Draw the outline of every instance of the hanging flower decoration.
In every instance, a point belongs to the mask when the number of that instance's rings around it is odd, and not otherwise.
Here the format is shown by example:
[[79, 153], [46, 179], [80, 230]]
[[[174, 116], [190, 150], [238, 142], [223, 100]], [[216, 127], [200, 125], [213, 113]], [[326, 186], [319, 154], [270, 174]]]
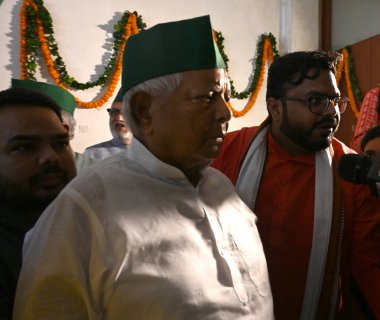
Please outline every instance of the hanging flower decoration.
[[128, 21], [124, 29], [125, 33], [125, 41], [121, 44], [116, 66], [109, 85], [107, 90], [101, 98], [95, 101], [91, 102], [86, 102], [80, 101], [77, 97], [76, 99], [77, 103], [80, 107], [87, 108], [101, 107], [103, 105], [112, 97], [114, 93], [121, 76], [122, 70], [122, 62], [123, 54], [125, 47], [126, 43], [131, 35], [136, 34], [139, 32], [137, 25], [137, 18], [135, 14], [129, 14]]
[[340, 59], [342, 60], [339, 60], [337, 67], [336, 74], [336, 78], [337, 84], [339, 84], [342, 78], [342, 76], [344, 68], [344, 59]]
[[55, 39], [52, 24], [52, 20], [49, 13], [43, 5], [43, 0], [26, 0], [23, 4], [20, 15], [20, 22], [21, 44], [20, 54], [21, 70], [21, 79], [25, 79], [36, 80], [35, 76], [37, 64], [36, 63], [37, 49], [41, 48], [41, 52], [49, 72], [56, 84], [65, 89], [69, 88], [83, 90], [97, 86], [104, 86], [108, 83], [108, 88], [101, 98], [92, 102], [84, 102], [76, 98], [78, 105], [84, 108], [89, 108], [100, 107], [112, 97], [119, 81], [121, 74], [123, 52], [126, 44], [130, 36], [139, 33], [145, 26], [140, 16], [136, 13], [125, 12], [123, 16], [115, 26], [113, 52], [102, 74], [94, 82], [80, 83], [68, 74], [65, 63], [59, 53], [57, 43]]
[[40, 47], [40, 43], [36, 32], [37, 20], [34, 10], [27, 6], [25, 1], [21, 7], [20, 18], [20, 52], [21, 74], [21, 79], [28, 79], [35, 80], [34, 74], [35, 74], [37, 66], [36, 59], [37, 55], [36, 50]]
[[358, 85], [358, 81], [354, 69], [354, 63], [350, 51], [350, 47], [348, 46], [340, 50], [343, 56], [343, 60], [338, 64], [337, 73], [337, 83], [339, 84], [342, 77], [342, 72], [344, 71], [347, 89], [347, 93], [350, 100], [350, 105], [353, 112], [358, 119], [360, 112], [358, 107], [356, 101], [363, 101], [363, 95]]
[[[113, 51], [101, 74], [96, 80], [82, 83], [68, 74], [66, 66], [59, 52], [57, 41], [55, 40], [51, 16], [41, 0], [24, 0], [20, 13], [20, 51], [21, 79], [36, 80], [37, 58], [37, 51], [40, 49], [50, 75], [59, 86], [65, 89], [84, 90], [98, 86], [106, 87], [101, 98], [91, 102], [84, 102], [76, 98], [78, 105], [83, 108], [98, 108], [105, 104], [113, 95], [121, 76], [122, 58], [125, 46], [130, 36], [138, 33], [146, 27], [141, 17], [135, 12], [126, 11], [114, 27], [114, 36]], [[270, 33], [260, 35], [257, 45], [254, 68], [249, 86], [243, 92], [237, 92], [231, 78], [231, 97], [241, 100], [248, 99], [246, 106], [238, 112], [229, 102], [234, 118], [243, 116], [253, 108], [264, 81], [266, 66], [279, 56], [276, 46], [276, 38]], [[344, 70], [347, 85], [347, 89], [353, 111], [357, 117], [359, 113], [355, 99], [360, 102], [363, 98], [355, 76], [353, 59], [350, 54], [350, 48], [346, 47], [342, 51], [344, 58], [337, 68], [337, 80], [339, 84]], [[214, 31], [214, 37], [228, 70], [228, 63], [229, 59], [224, 50], [224, 38], [221, 32]]]
[[[237, 92], [231, 79], [230, 78], [231, 86], [231, 96], [240, 100], [249, 98], [245, 107], [239, 111], [234, 108], [230, 102], [228, 104], [234, 117], [241, 117], [251, 110], [256, 101], [264, 80], [266, 67], [268, 60], [270, 65], [279, 55], [276, 46], [276, 41], [274, 36], [270, 33], [268, 35], [262, 34], [259, 38], [256, 54], [255, 65], [252, 80], [248, 88], [241, 92]], [[217, 40], [218, 47], [222, 56], [226, 63], [228, 70], [228, 58], [224, 51], [224, 38], [220, 32], [216, 32], [214, 35]]]

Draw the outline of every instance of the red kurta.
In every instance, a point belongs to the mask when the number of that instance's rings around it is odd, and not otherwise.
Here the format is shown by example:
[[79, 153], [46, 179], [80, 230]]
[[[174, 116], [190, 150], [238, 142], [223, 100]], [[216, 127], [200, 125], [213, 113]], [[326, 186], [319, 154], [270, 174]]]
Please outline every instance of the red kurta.
[[[314, 200], [315, 156], [311, 154], [295, 157], [290, 157], [274, 140], [269, 133], [268, 142], [267, 159], [258, 193], [254, 210], [258, 218], [257, 224], [265, 250], [275, 306], [275, 314], [286, 314], [288, 319], [297, 319], [301, 311], [312, 241], [314, 213]], [[287, 297], [286, 301], [280, 297]]]
[[[273, 296], [276, 319], [298, 319], [301, 311], [312, 241], [314, 214], [315, 169], [315, 153], [292, 157], [276, 143], [272, 136], [268, 134], [268, 151], [254, 210], [258, 218], [258, 227], [266, 254]], [[378, 268], [380, 248], [380, 200], [371, 195], [368, 186], [349, 183], [338, 178], [342, 189], [345, 221], [340, 273], [342, 294], [341, 316], [345, 317], [346, 307], [349, 302], [349, 278], [352, 273], [376, 314], [380, 319], [380, 272]], [[229, 176], [233, 183], [236, 183], [240, 168], [257, 128], [246, 128], [228, 134], [219, 157], [214, 161], [213, 165]], [[343, 154], [353, 152], [336, 139], [333, 140], [334, 157], [340, 158]]]

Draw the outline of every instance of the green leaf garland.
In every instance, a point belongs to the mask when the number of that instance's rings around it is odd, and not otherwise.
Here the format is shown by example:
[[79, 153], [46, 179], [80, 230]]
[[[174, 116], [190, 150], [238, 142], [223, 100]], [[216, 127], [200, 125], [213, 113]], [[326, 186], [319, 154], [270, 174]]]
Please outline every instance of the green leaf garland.
[[[37, 19], [39, 18], [42, 23], [45, 35], [48, 42], [48, 46], [54, 59], [55, 67], [60, 76], [62, 83], [73, 89], [86, 90], [86, 89], [104, 85], [111, 77], [116, 66], [121, 44], [122, 44], [124, 40], [123, 31], [131, 13], [127, 10], [114, 27], [113, 38], [114, 38], [113, 47], [113, 51], [104, 68], [103, 74], [102, 72], [95, 81], [89, 81], [85, 83], [82, 83], [78, 81], [72, 76], [68, 74], [66, 66], [59, 52], [58, 44], [54, 36], [54, 32], [52, 23], [52, 19], [47, 9], [45, 8], [42, 0], [33, 0], [38, 7], [37, 13], [32, 6], [27, 6], [27, 23], [28, 23], [26, 35], [28, 57], [27, 70], [29, 79], [36, 80], [35, 76], [37, 64], [36, 63], [37, 50], [41, 44], [38, 37], [37, 26]], [[140, 30], [145, 28], [146, 26], [141, 17], [135, 12], [138, 18], [138, 27]]]

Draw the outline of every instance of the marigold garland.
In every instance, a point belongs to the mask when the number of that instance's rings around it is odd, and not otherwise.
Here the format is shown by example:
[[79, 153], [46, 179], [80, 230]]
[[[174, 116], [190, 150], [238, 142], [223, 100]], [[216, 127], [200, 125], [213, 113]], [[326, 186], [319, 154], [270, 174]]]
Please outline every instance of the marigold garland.
[[114, 93], [118, 83], [121, 76], [122, 68], [122, 60], [123, 54], [125, 47], [125, 45], [129, 38], [133, 34], [137, 34], [138, 32], [136, 22], [136, 17], [133, 13], [129, 18], [128, 22], [125, 28], [125, 42], [121, 46], [116, 68], [107, 90], [103, 96], [103, 97], [95, 101], [91, 102], [83, 102], [76, 98], [76, 100], [79, 106], [85, 108], [89, 108], [100, 107], [106, 103]]
[[344, 68], [344, 59], [341, 59], [338, 63], [336, 73], [336, 78], [337, 84], [339, 84], [342, 78], [342, 76]]
[[[360, 112], [357, 106], [352, 84], [353, 77], [355, 77], [350, 67], [350, 55], [347, 49], [348, 48], [343, 48], [342, 50], [344, 65], [344, 69], [348, 96], [350, 100], [350, 105], [352, 110], [356, 117], [357, 119], [359, 116]], [[359, 89], [360, 95], [361, 93]], [[361, 99], [359, 100], [362, 100], [362, 96]]]
[[[234, 108], [230, 102], [228, 104], [234, 117], [239, 117], [243, 116], [252, 109], [256, 101], [264, 80], [266, 65], [269, 59], [269, 64], [271, 64], [275, 58], [279, 56], [276, 46], [276, 41], [273, 35], [270, 32], [268, 36], [264, 34], [259, 37], [257, 48], [255, 68], [250, 86], [242, 92], [238, 92], [236, 91], [232, 81], [230, 78], [232, 98], [245, 99], [249, 97], [249, 99], [245, 107], [239, 111]], [[221, 33], [217, 31], [216, 35], [217, 43], [222, 56], [226, 62], [227, 68], [228, 70], [228, 58], [224, 51], [224, 39]]]
[[[20, 13], [20, 51], [21, 79], [36, 80], [35, 75], [37, 67], [37, 50], [40, 49], [50, 75], [59, 86], [65, 89], [83, 90], [97, 86], [108, 86], [102, 97], [92, 102], [84, 102], [76, 98], [78, 105], [83, 108], [95, 108], [100, 107], [112, 97], [120, 79], [122, 66], [122, 57], [126, 43], [131, 35], [136, 34], [146, 27], [141, 18], [136, 12], [132, 13], [126, 11], [120, 20], [115, 26], [113, 52], [104, 69], [103, 73], [93, 82], [80, 83], [73, 77], [68, 74], [65, 63], [59, 53], [58, 46], [54, 36], [51, 16], [43, 4], [43, 0], [24, 0]], [[275, 37], [270, 33], [266, 35], [260, 35], [256, 51], [255, 63], [251, 81], [247, 89], [241, 92], [237, 92], [231, 79], [231, 89], [232, 97], [240, 100], [248, 98], [247, 104], [242, 110], [238, 111], [229, 103], [234, 117], [242, 117], [253, 108], [263, 84], [267, 64], [271, 64], [279, 55], [277, 50]], [[357, 79], [354, 72], [354, 64], [350, 52], [350, 47], [342, 48], [343, 59], [337, 66], [337, 83], [341, 81], [343, 70], [347, 84], [347, 89], [353, 111], [358, 118], [359, 112], [355, 100], [361, 101], [363, 96], [358, 86]], [[221, 32], [214, 31], [214, 39], [228, 68], [229, 59], [224, 50], [224, 39]]]
[[[43, 0], [25, 0], [24, 2], [27, 7], [26, 14], [26, 19], [29, 23], [31, 32], [27, 32], [25, 36], [27, 40], [32, 39], [37, 32], [37, 24], [41, 24], [45, 35], [46, 42], [51, 52], [56, 69], [60, 76], [62, 84], [63, 83], [70, 88], [83, 90], [97, 86], [104, 85], [110, 78], [116, 65], [121, 46], [125, 41], [124, 31], [129, 19], [130, 14], [127, 10], [118, 23], [114, 26], [115, 31], [113, 34], [114, 40], [113, 51], [104, 69], [104, 72], [93, 82], [80, 83], [68, 74], [65, 63], [59, 53], [58, 45], [55, 39], [54, 34], [51, 16], [43, 4]], [[137, 16], [137, 20], [138, 28], [141, 29], [145, 27], [140, 16]], [[33, 53], [37, 48], [33, 45], [29, 53]], [[37, 36], [37, 45], [41, 45]], [[33, 80], [34, 74], [29, 77]], [[22, 15], [26, 12], [22, 10]], [[32, 18], [37, 17], [37, 20]]]
[[26, 35], [26, 24], [27, 26], [26, 19], [26, 13], [25, 15], [26, 7], [25, 2], [24, 2], [21, 8], [20, 17], [20, 57], [21, 75], [21, 79], [23, 79], [24, 80], [28, 78], [27, 72], [27, 68], [26, 66], [28, 54], [26, 47], [26, 39], [25, 41]]
[[[230, 108], [234, 117], [240, 117], [244, 115], [251, 110], [257, 99], [257, 97], [261, 89], [265, 74], [265, 66], [268, 59], [271, 63], [273, 60], [273, 51], [270, 42], [269, 38], [265, 38], [264, 46], [261, 59], [261, 67], [258, 73], [259, 75], [255, 83], [256, 85], [253, 90], [245, 107], [240, 111], [238, 111], [229, 103]], [[256, 68], [255, 73], [258, 72]], [[255, 80], [255, 75], [254, 78]]]
[[78, 105], [82, 107], [88, 108], [99, 107], [106, 103], [109, 99], [113, 95], [118, 83], [121, 76], [122, 70], [122, 62], [123, 54], [125, 47], [126, 43], [131, 35], [137, 34], [139, 31], [137, 25], [137, 18], [135, 14], [131, 14], [129, 17], [128, 22], [125, 27], [125, 41], [121, 44], [120, 51], [115, 72], [114, 73], [107, 91], [103, 96], [103, 97], [94, 102], [86, 103], [77, 100]]
[[40, 45], [37, 35], [35, 31], [35, 27], [37, 23], [37, 18], [33, 10], [24, 3], [23, 4], [20, 15], [20, 29], [21, 37], [20, 44], [21, 46], [20, 51], [21, 73], [21, 79], [30, 79], [35, 80], [34, 75], [37, 67], [36, 60], [37, 55], [36, 52]]
[[115, 27], [114, 38], [114, 51], [107, 65], [103, 74], [94, 82], [80, 83], [68, 75], [65, 65], [58, 52], [58, 47], [54, 38], [51, 22], [51, 18], [48, 12], [43, 6], [42, 0], [25, 0], [20, 13], [20, 32], [21, 36], [20, 47], [21, 79], [28, 79], [35, 80], [36, 65], [36, 50], [40, 47], [42, 55], [45, 61], [48, 71], [56, 83], [63, 88], [85, 89], [96, 86], [105, 85], [108, 81], [108, 88], [101, 98], [91, 102], [84, 102], [77, 98], [76, 99], [79, 106], [85, 108], [94, 108], [99, 107], [106, 103], [113, 94], [120, 79], [122, 66], [122, 57], [125, 45], [131, 35], [136, 34], [145, 26], [142, 21], [141, 17], [134, 13], [125, 12], [122, 18]]

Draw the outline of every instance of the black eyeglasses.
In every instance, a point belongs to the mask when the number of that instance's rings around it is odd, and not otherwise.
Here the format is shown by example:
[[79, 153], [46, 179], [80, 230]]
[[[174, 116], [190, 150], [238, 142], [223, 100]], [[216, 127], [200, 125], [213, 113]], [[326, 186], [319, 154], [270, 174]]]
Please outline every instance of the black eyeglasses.
[[313, 96], [307, 99], [294, 98], [290, 97], [279, 97], [279, 99], [284, 100], [303, 102], [307, 104], [311, 112], [315, 114], [323, 114], [328, 108], [332, 104], [339, 112], [340, 115], [345, 111], [350, 101], [348, 97], [337, 97], [317, 96]]
[[121, 114], [121, 111], [119, 109], [113, 108], [108, 108], [107, 111], [109, 114], [109, 115], [116, 116]]

